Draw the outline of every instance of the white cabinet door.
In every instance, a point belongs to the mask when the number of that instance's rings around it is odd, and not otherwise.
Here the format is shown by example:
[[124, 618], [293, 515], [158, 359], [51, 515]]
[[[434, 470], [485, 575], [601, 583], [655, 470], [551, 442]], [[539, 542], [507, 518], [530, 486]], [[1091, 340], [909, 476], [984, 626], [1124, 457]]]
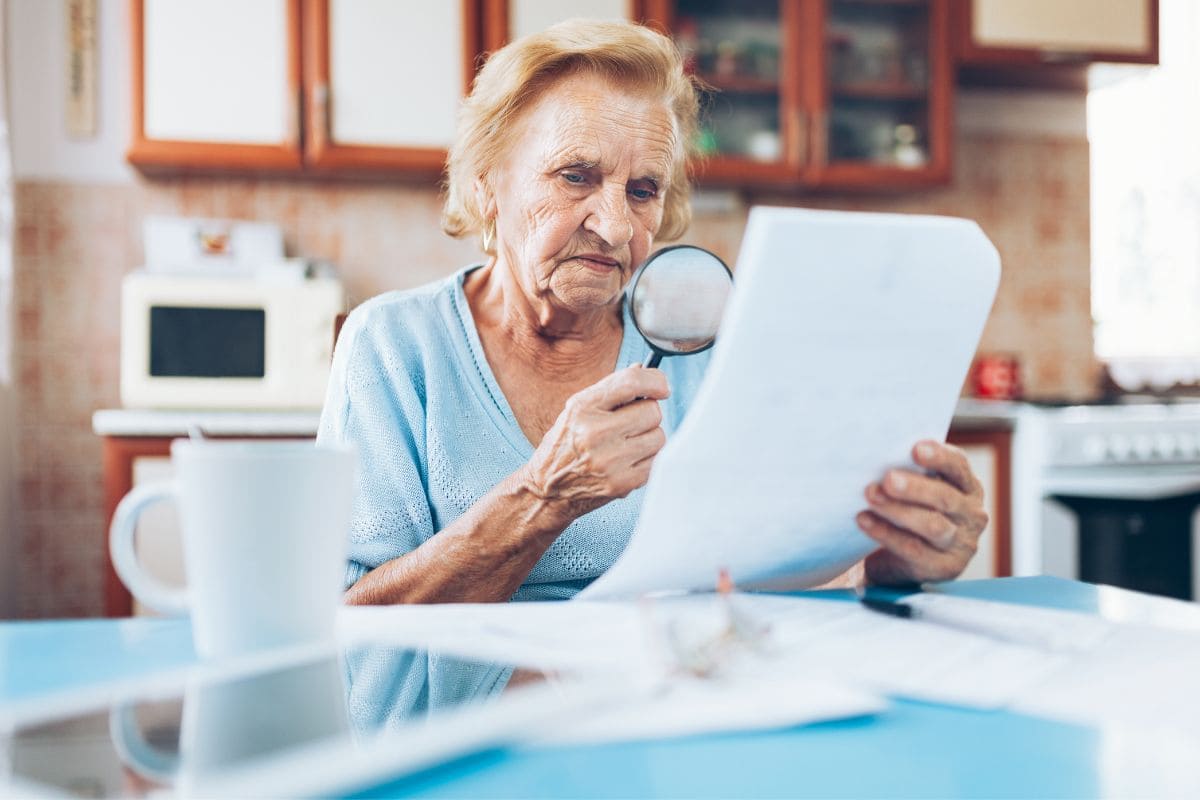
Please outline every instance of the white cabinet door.
[[329, 71], [329, 137], [336, 145], [405, 148], [447, 148], [454, 137], [456, 110], [468, 80], [463, 55], [464, 5], [456, 0], [439, 0], [435, 2], [397, 2], [393, 0], [329, 0], [328, 37]]
[[510, 40], [542, 30], [558, 22], [573, 18], [616, 20], [626, 20], [631, 18], [629, 0], [508, 0], [508, 28]]
[[300, 165], [300, 111], [299, 0], [141, 0], [132, 4], [131, 23], [134, 52], [134, 131], [128, 160], [142, 166], [211, 166], [284, 167]]
[[970, 34], [974, 43], [979, 47], [1030, 49], [1066, 54], [1110, 53], [1136, 55], [1148, 52], [1153, 46], [1153, 25], [1157, 21], [1153, 3], [1142, 0], [973, 0]]

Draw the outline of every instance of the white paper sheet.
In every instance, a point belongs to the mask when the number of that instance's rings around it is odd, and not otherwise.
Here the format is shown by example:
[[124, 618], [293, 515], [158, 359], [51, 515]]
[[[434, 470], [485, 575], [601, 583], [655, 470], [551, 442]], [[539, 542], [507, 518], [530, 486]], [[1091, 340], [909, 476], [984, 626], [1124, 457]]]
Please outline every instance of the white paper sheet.
[[778, 670], [803, 670], [806, 674], [842, 681], [861, 688], [896, 696], [984, 709], [1005, 708], [1045, 681], [1061, 672], [1071, 661], [1067, 655], [998, 638], [977, 632], [914, 620], [891, 617], [867, 609], [857, 603], [749, 595], [743, 598], [745, 613], [768, 622], [772, 630], [773, 663]]
[[[426, 648], [467, 659], [490, 661], [546, 671], [568, 691], [580, 680], [601, 679], [626, 686], [627, 691], [610, 696], [603, 708], [542, 728], [549, 732], [536, 738], [541, 744], [588, 743], [778, 728], [876, 713], [887, 706], [879, 693], [850, 685], [827, 672], [820, 675], [773, 652], [765, 626], [762, 640], [721, 642], [729, 623], [729, 607], [721, 597], [692, 595], [651, 602], [458, 604], [434, 606], [346, 607], [339, 612], [338, 633], [343, 645], [381, 645]], [[686, 664], [711, 663], [714, 672], [701, 678], [682, 669], [681, 654], [693, 654], [719, 641], [713, 660], [686, 659]], [[791, 598], [764, 598], [760, 602], [769, 609], [780, 599], [790, 608], [796, 604]], [[768, 617], [754, 613], [749, 618], [766, 626]]]
[[613, 567], [579, 597], [607, 598], [665, 589], [712, 589], [719, 568], [726, 567], [739, 585], [778, 580], [793, 586], [812, 586], [836, 576], [875, 547], [855, 526], [854, 515], [864, 507], [863, 489], [891, 466], [911, 465], [910, 448], [921, 438], [943, 439], [999, 282], [999, 259], [995, 249], [973, 221], [938, 217], [756, 208], [751, 213], [739, 259], [734, 290], [706, 378], [685, 421], [655, 461], [637, 528], [626, 550]]
[[377, 645], [437, 650], [447, 655], [537, 669], [643, 673], [651, 670], [651, 649], [647, 647], [645, 618], [634, 603], [603, 603], [522, 602], [499, 603], [374, 606], [347, 606], [339, 609], [338, 636], [343, 646]]
[[1068, 666], [1023, 695], [1015, 708], [1026, 713], [1084, 724], [1112, 725], [1190, 739], [1195, 752], [1200, 752], [1200, 637], [1197, 633], [1126, 624], [1114, 626], [1114, 633], [1090, 651], [1072, 659]]
[[822, 721], [862, 716], [883, 711], [888, 704], [876, 694], [837, 683], [816, 679], [806, 674], [784, 674], [765, 677], [749, 675], [730, 680], [681, 679], [663, 686], [659, 692], [625, 701], [615, 700], [608, 707], [559, 725], [551, 725], [549, 733], [537, 740], [543, 744], [575, 744], [664, 738], [712, 733], [783, 728]]
[[[762, 634], [753, 640], [735, 641], [713, 658], [718, 682], [776, 683], [788, 679], [982, 708], [996, 708], [1009, 704], [1071, 662], [1066, 655], [941, 625], [888, 617], [851, 602], [804, 597], [737, 594], [730, 599], [740, 620]], [[623, 675], [640, 685], [682, 673], [679, 665], [697, 663], [692, 655], [719, 638], [729, 623], [728, 607], [720, 596], [711, 594], [670, 597], [638, 602], [600, 602], [469, 604], [342, 609], [338, 632], [343, 642], [429, 648], [468, 659], [489, 660], [536, 669]], [[689, 719], [703, 728], [705, 718], [671, 715], [671, 720]], [[751, 692], [746, 702], [753, 705], [762, 699]], [[799, 706], [786, 713], [799, 714]]]

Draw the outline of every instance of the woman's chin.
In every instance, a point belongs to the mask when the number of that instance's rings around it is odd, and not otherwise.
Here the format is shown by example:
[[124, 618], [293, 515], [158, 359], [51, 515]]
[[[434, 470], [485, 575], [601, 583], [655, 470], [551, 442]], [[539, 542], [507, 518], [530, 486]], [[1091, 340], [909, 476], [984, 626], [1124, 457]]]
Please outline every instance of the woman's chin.
[[587, 268], [580, 270], [572, 270], [573, 274], [567, 279], [552, 280], [551, 287], [559, 305], [574, 313], [580, 314], [608, 307], [619, 301], [625, 283], [621, 271], [616, 267], [606, 274]]

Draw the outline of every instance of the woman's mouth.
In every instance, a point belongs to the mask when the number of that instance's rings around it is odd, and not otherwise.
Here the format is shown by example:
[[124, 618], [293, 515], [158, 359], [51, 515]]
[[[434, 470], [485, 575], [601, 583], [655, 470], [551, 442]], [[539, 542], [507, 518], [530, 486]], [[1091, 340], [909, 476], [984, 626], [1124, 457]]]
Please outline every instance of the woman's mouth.
[[584, 254], [573, 257], [577, 260], [581, 262], [590, 269], [600, 272], [607, 273], [615, 269], [620, 270], [620, 262], [611, 258], [596, 254]]

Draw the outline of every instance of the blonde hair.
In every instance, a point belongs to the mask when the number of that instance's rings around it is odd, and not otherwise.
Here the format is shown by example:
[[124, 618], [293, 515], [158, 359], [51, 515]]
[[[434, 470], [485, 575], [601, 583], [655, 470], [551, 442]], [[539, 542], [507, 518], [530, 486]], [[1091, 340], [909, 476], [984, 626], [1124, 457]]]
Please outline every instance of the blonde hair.
[[691, 220], [688, 173], [698, 121], [698, 104], [694, 82], [684, 71], [679, 51], [668, 37], [635, 23], [576, 19], [560, 23], [540, 32], [522, 37], [492, 54], [476, 76], [471, 92], [460, 107], [455, 140], [448, 154], [445, 199], [442, 218], [443, 231], [455, 237], [486, 233], [487, 220], [475, 191], [475, 182], [497, 166], [511, 138], [515, 118], [540, 95], [541, 91], [558, 79], [582, 71], [591, 71], [620, 85], [645, 89], [661, 95], [675, 119], [678, 147], [664, 197], [663, 217], [658, 236], [666, 240], [680, 238]]

